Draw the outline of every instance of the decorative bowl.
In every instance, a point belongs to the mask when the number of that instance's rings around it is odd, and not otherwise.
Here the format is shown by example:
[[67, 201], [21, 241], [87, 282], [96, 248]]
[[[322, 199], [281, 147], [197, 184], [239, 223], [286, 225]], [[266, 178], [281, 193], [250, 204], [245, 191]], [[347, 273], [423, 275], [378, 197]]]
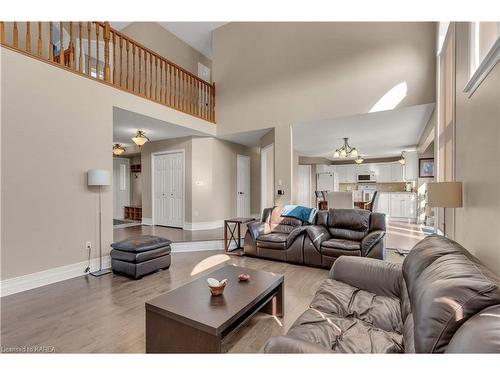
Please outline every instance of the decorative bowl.
[[248, 274], [242, 274], [238, 275], [239, 282], [240, 281], [248, 281], [250, 279], [250, 275]]
[[225, 287], [225, 285], [221, 285], [223, 286], [219, 286], [215, 287], [209, 286], [210, 291], [212, 296], [218, 296], [223, 294]]

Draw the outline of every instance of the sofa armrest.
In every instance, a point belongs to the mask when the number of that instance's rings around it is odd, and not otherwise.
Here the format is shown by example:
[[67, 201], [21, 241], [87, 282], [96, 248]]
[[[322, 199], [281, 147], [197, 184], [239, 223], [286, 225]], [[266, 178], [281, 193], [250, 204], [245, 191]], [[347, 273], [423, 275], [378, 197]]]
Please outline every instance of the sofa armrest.
[[323, 242], [331, 238], [331, 235], [327, 228], [321, 225], [311, 225], [306, 227], [306, 231], [308, 236], [315, 247], [319, 252], [321, 247], [322, 242]]
[[277, 336], [275, 337], [271, 337], [267, 342], [264, 349], [264, 353], [269, 353], [279, 354], [288, 353], [307, 353], [311, 354], [316, 353], [332, 353], [332, 351], [328, 348], [314, 343], [299, 339], [288, 336]]
[[329, 277], [331, 278], [378, 295], [400, 298], [400, 286], [402, 282], [402, 265], [376, 259], [352, 256], [341, 256], [334, 263], [330, 271]]
[[258, 237], [262, 234], [266, 233], [266, 226], [267, 226], [265, 222], [252, 222], [247, 225], [247, 228], [250, 235], [253, 240], [256, 241]]
[[301, 226], [292, 230], [289, 234], [287, 238], [287, 248], [290, 247], [297, 237], [306, 231], [306, 227], [305, 226]]
[[369, 233], [362, 239], [361, 244], [361, 252], [363, 256], [366, 256], [377, 243], [382, 240], [383, 237], [385, 236], [386, 232], [382, 230], [376, 230]]

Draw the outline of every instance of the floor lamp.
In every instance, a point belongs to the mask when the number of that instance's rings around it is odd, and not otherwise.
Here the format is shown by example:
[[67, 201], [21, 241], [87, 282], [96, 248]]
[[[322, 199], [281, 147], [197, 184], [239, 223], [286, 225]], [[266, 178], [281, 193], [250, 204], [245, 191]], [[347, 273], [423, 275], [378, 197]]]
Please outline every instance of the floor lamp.
[[[458, 208], [462, 207], [462, 182], [429, 182], [427, 185], [427, 196], [428, 206], [432, 207], [443, 208]], [[443, 235], [446, 236], [446, 228], [445, 215], [443, 218]]]
[[103, 269], [102, 266], [102, 205], [102, 201], [101, 194], [102, 186], [110, 186], [110, 172], [106, 170], [98, 170], [94, 169], [88, 171], [87, 176], [88, 177], [87, 182], [87, 186], [98, 186], [99, 190], [99, 270], [94, 272], [90, 272], [90, 274], [97, 277], [107, 274], [111, 272], [109, 269]]

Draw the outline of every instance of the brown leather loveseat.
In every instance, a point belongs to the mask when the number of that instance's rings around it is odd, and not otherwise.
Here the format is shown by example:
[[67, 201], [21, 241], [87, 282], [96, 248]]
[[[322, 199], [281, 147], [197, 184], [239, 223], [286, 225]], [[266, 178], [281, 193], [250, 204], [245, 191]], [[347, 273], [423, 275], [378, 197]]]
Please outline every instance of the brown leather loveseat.
[[380, 213], [372, 213], [366, 210], [354, 209], [333, 209], [318, 212], [312, 224], [303, 223], [298, 219], [281, 216], [282, 207], [265, 208], [260, 222], [250, 223], [245, 237], [244, 250], [246, 255], [318, 267], [329, 268], [338, 257], [344, 255], [363, 256], [381, 259], [385, 259], [385, 215]]
[[309, 307], [295, 322], [284, 336], [273, 337], [266, 343], [265, 352], [270, 353], [500, 353], [500, 278], [457, 243], [442, 236], [431, 235], [418, 243], [409, 253], [402, 265], [369, 258], [342, 256], [334, 263], [329, 276], [318, 289]]

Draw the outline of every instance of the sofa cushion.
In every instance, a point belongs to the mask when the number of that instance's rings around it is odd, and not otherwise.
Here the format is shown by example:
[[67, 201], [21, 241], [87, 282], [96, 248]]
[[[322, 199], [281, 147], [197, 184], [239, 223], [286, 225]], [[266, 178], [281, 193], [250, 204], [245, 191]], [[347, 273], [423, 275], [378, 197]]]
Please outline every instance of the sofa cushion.
[[330, 279], [326, 279], [321, 285], [317, 291], [310, 305], [311, 308], [314, 308], [322, 312], [348, 318], [356, 318], [386, 331], [394, 331], [398, 333], [402, 333], [402, 325], [399, 299], [395, 298], [383, 296], [379, 296], [336, 280]]
[[288, 234], [279, 232], [271, 232], [273, 233], [264, 234], [260, 235], [257, 239], [257, 246], [262, 247], [274, 249], [286, 249], [287, 243]]
[[171, 249], [169, 245], [161, 248], [153, 249], [148, 251], [136, 252], [124, 251], [116, 249], [112, 249], [110, 255], [112, 259], [115, 259], [133, 263], [139, 263], [144, 262], [148, 260], [160, 257], [171, 253]]
[[171, 245], [171, 241], [165, 238], [160, 237], [151, 235], [144, 235], [128, 239], [122, 241], [111, 243], [111, 248], [123, 251], [136, 252], [141, 252], [163, 247]]
[[387, 332], [361, 320], [353, 318], [345, 318], [340, 316], [324, 313], [317, 309], [309, 308], [297, 319], [286, 335], [329, 348], [336, 353], [396, 353], [403, 352], [402, 340], [402, 336], [393, 332]]
[[405, 259], [403, 266], [403, 274], [408, 290], [413, 318], [415, 351], [421, 353], [444, 352], [450, 340], [463, 323], [471, 317], [485, 308], [500, 303], [500, 280], [473, 256], [457, 243], [441, 236], [432, 235], [418, 243]]
[[282, 207], [274, 207], [271, 213], [269, 220], [269, 224], [271, 232], [289, 233], [298, 227], [302, 226], [302, 222], [296, 218], [286, 217], [281, 217]]
[[333, 237], [338, 238], [359, 241], [365, 236], [369, 229], [370, 215], [370, 211], [355, 209], [330, 209], [328, 217], [328, 225], [330, 232]]
[[331, 248], [341, 249], [346, 250], [360, 250], [361, 246], [360, 242], [342, 239], [332, 238], [321, 243], [322, 247]]

